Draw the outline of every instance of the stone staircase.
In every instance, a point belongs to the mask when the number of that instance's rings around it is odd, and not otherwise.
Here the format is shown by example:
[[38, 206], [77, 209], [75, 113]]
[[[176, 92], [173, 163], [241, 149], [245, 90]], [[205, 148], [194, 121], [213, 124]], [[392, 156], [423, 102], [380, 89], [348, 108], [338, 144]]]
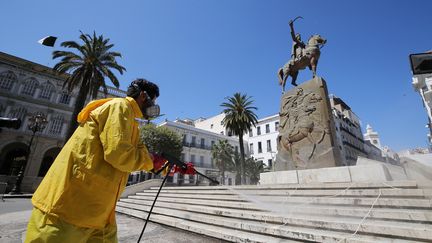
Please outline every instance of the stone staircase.
[[[263, 186], [230, 186], [163, 187], [151, 216], [150, 221], [233, 242], [432, 242], [432, 200], [426, 196], [423, 190], [418, 188], [416, 181], [392, 181], [383, 183], [334, 183], [267, 185]], [[159, 187], [153, 187], [120, 200], [115, 211], [132, 216], [145, 219]]]

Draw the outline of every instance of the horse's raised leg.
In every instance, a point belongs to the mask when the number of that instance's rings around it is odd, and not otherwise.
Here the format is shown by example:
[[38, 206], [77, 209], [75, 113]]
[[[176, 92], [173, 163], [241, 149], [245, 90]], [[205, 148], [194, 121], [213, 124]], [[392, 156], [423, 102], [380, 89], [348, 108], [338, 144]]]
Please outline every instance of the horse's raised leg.
[[282, 87], [282, 92], [284, 92], [285, 82], [286, 84], [287, 75], [284, 75], [283, 68], [280, 68], [278, 72], [279, 85], [283, 86]]
[[317, 77], [316, 76], [317, 63], [318, 61], [316, 57], [312, 57], [311, 60], [311, 64], [310, 64], [313, 74], [313, 78]]
[[291, 74], [292, 79], [291, 83], [293, 86], [297, 86], [296, 81], [297, 77], [299, 72], [297, 71]]

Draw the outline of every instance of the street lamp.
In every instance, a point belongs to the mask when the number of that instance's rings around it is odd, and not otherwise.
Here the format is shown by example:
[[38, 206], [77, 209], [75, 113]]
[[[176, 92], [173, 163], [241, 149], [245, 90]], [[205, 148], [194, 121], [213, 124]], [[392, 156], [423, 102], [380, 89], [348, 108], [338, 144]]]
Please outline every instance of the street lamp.
[[14, 185], [12, 190], [11, 190], [10, 194], [21, 194], [21, 188], [20, 188], [25, 168], [29, 159], [32, 144], [36, 133], [45, 129], [46, 125], [48, 122], [46, 118], [43, 114], [39, 113], [30, 117], [29, 120], [28, 129], [32, 131], [32, 135], [27, 149], [26, 158], [23, 164], [21, 165], [20, 170], [18, 173], [17, 178]]

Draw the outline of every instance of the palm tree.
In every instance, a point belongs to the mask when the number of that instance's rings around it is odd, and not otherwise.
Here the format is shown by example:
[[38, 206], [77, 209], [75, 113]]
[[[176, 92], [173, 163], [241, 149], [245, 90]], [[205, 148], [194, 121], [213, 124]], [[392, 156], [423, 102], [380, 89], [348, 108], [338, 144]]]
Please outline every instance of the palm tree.
[[233, 158], [233, 149], [232, 145], [229, 144], [227, 140], [219, 140], [219, 142], [218, 143], [213, 145], [212, 150], [212, 156], [215, 161], [216, 161], [216, 165], [219, 170], [221, 174], [222, 180], [222, 184], [226, 184], [224, 183], [225, 175], [225, 171], [233, 171], [234, 167]]
[[253, 100], [245, 94], [236, 93], [231, 97], [227, 97], [228, 102], [221, 103], [221, 106], [225, 108], [223, 111], [225, 114], [223, 121], [225, 128], [230, 131], [235, 135], [239, 137], [240, 152], [241, 158], [241, 162], [240, 166], [241, 174], [237, 170], [236, 180], [236, 184], [240, 184], [241, 180], [244, 185], [246, 181], [245, 160], [245, 155], [243, 143], [243, 135], [249, 131], [251, 127], [257, 123], [257, 116], [253, 110], [257, 110], [257, 108], [252, 106]]
[[259, 180], [260, 173], [264, 172], [264, 168], [265, 166], [263, 162], [262, 161], [258, 161], [255, 159], [251, 157], [252, 158], [247, 158], [245, 162], [246, 166], [246, 172], [250, 179], [251, 184], [257, 184]]
[[75, 49], [75, 52], [67, 51], [53, 51], [53, 59], [60, 58], [62, 59], [52, 68], [60, 74], [69, 74], [63, 85], [71, 92], [75, 88], [79, 89], [69, 127], [66, 136], [67, 141], [78, 125], [76, 118], [78, 114], [84, 106], [86, 100], [89, 95], [94, 99], [102, 86], [105, 97], [107, 93], [107, 87], [105, 81], [107, 76], [117, 89], [119, 86], [119, 81], [112, 71], [113, 68], [121, 74], [127, 69], [117, 63], [116, 57], [122, 57], [119, 52], [109, 51], [115, 44], [109, 44], [109, 39], [104, 39], [103, 35], [97, 36], [94, 31], [93, 36], [81, 32], [80, 38], [84, 44], [79, 44], [74, 41], [66, 41], [60, 44], [63, 47]]

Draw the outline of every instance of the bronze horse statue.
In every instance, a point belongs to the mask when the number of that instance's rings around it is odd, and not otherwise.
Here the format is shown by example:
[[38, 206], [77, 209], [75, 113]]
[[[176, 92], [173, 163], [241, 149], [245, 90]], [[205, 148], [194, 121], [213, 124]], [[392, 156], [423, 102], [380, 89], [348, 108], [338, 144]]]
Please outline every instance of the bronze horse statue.
[[304, 70], [307, 66], [313, 73], [313, 77], [317, 76], [316, 75], [316, 69], [317, 65], [320, 55], [320, 50], [325, 43], [326, 43], [326, 39], [317, 34], [310, 37], [306, 46], [301, 51], [301, 57], [295, 59], [287, 63], [281, 68], [278, 71], [279, 84], [282, 86], [282, 90], [284, 91], [287, 78], [291, 76], [292, 79], [291, 84], [297, 87], [296, 81], [298, 74], [299, 70]]

